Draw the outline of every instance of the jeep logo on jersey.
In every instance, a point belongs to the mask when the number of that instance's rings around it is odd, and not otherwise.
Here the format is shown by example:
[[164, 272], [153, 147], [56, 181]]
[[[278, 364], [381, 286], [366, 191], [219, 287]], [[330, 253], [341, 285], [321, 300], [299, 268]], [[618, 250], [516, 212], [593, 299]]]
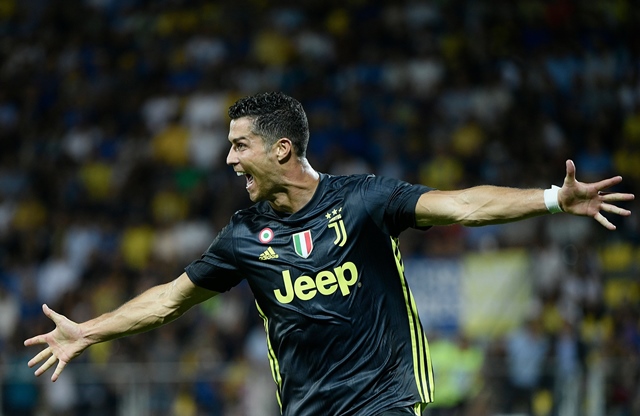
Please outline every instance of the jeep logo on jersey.
[[294, 248], [297, 255], [304, 258], [308, 257], [313, 249], [313, 243], [310, 230], [307, 230], [302, 232], [294, 234], [293, 237]]
[[274, 294], [276, 298], [280, 303], [287, 304], [293, 301], [296, 297], [303, 301], [307, 301], [315, 297], [318, 293], [327, 296], [332, 294], [339, 289], [343, 296], [347, 296], [350, 292], [350, 287], [356, 284], [358, 277], [358, 270], [353, 262], [347, 262], [331, 270], [325, 270], [320, 272], [313, 278], [309, 276], [302, 275], [293, 281], [289, 270], [282, 271], [284, 288], [274, 290]]

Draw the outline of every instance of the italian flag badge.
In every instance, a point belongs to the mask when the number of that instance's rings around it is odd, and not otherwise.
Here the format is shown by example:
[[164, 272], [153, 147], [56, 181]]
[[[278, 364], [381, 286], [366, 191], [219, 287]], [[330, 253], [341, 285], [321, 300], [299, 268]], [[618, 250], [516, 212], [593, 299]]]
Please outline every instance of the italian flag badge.
[[304, 258], [308, 257], [313, 249], [313, 243], [310, 230], [307, 230], [302, 232], [294, 234], [293, 237], [294, 248], [297, 255]]

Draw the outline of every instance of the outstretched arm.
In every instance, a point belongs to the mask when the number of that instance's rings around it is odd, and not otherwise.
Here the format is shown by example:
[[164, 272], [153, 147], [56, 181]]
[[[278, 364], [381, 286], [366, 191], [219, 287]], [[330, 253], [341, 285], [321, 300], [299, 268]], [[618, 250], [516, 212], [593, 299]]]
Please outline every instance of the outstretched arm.
[[43, 305], [43, 313], [57, 325], [51, 332], [33, 337], [24, 342], [25, 346], [47, 343], [47, 347], [28, 362], [30, 368], [41, 362], [46, 360], [34, 373], [39, 376], [50, 368], [58, 361], [58, 364], [50, 380], [56, 381], [68, 362], [81, 354], [85, 349], [94, 344], [146, 331], [175, 320], [191, 307], [216, 295], [217, 293], [198, 287], [184, 273], [170, 283], [152, 287], [115, 310], [83, 323], [76, 323], [50, 309], [47, 305]]
[[[432, 191], [421, 195], [416, 207], [417, 226], [442, 225], [458, 223], [468, 226], [478, 226], [511, 222], [549, 213], [544, 200], [544, 189], [520, 189], [492, 186], [478, 186], [458, 191]], [[592, 217], [606, 228], [612, 230], [616, 228], [601, 212], [606, 212], [623, 216], [629, 216], [631, 212], [612, 203], [633, 200], [635, 195], [624, 193], [606, 193], [605, 190], [621, 182], [622, 178], [617, 176], [594, 183], [581, 183], [575, 179], [576, 168], [572, 160], [566, 160], [566, 174], [563, 185], [558, 192], [558, 202], [563, 211], [570, 214]]]

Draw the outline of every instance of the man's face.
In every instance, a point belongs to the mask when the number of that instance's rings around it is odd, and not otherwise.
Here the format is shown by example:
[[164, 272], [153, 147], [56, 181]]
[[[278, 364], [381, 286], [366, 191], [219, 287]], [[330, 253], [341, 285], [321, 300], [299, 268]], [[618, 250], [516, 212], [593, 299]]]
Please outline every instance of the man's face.
[[252, 201], [268, 200], [272, 199], [278, 173], [278, 162], [273, 149], [266, 149], [263, 138], [251, 132], [253, 124], [251, 119], [245, 117], [230, 121], [229, 139], [231, 146], [226, 163], [231, 166], [238, 175], [244, 175], [246, 179], [246, 188]]

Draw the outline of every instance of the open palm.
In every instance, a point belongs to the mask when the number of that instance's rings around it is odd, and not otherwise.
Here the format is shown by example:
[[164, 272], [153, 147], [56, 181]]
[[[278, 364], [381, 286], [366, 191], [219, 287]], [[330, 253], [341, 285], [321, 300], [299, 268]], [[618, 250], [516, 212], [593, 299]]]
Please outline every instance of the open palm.
[[57, 313], [51, 309], [45, 304], [43, 307], [44, 314], [55, 323], [56, 328], [49, 333], [38, 335], [26, 340], [23, 345], [28, 346], [40, 344], [45, 344], [48, 346], [28, 362], [28, 367], [33, 367], [40, 362], [46, 360], [35, 372], [35, 376], [39, 376], [45, 372], [57, 362], [59, 362], [50, 380], [55, 382], [67, 364], [73, 359], [81, 354], [88, 346], [83, 340], [82, 334], [79, 325], [62, 315]]
[[607, 229], [615, 230], [616, 226], [611, 223], [607, 218], [602, 215], [602, 211], [623, 216], [627, 216], [632, 213], [628, 210], [624, 209], [612, 204], [612, 202], [630, 201], [634, 199], [634, 195], [625, 193], [608, 193], [603, 191], [622, 182], [622, 176], [617, 176], [594, 183], [583, 183], [576, 180], [576, 168], [572, 160], [566, 160], [566, 175], [563, 186], [559, 192], [559, 200], [563, 211], [573, 214], [592, 217]]

